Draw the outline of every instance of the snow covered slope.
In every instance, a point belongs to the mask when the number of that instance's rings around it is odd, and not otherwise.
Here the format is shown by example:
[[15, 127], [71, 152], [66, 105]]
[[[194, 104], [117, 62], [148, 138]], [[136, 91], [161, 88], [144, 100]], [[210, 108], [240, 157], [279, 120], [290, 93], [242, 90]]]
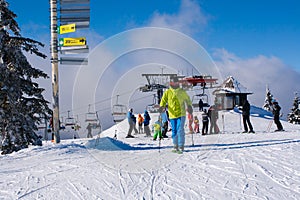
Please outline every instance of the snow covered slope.
[[[137, 138], [125, 138], [128, 127], [126, 120], [115, 126], [101, 133], [100, 137], [91, 139], [63, 140], [61, 144], [54, 144], [46, 141], [42, 147], [33, 147], [0, 157], [0, 199], [156, 199], [300, 199], [300, 126], [282, 122], [285, 132], [267, 132], [267, 128], [270, 123], [269, 119], [254, 112], [251, 120], [256, 134], [241, 134], [242, 129], [240, 113], [235, 112], [220, 112], [218, 122], [222, 134], [209, 135], [191, 134], [186, 134], [186, 151], [182, 155], [171, 153], [172, 139], [165, 139], [160, 142], [154, 141], [142, 134], [133, 135]], [[152, 115], [152, 122], [157, 119], [157, 115]], [[275, 130], [276, 125], [272, 124], [271, 131]], [[117, 133], [117, 140], [112, 139]]]

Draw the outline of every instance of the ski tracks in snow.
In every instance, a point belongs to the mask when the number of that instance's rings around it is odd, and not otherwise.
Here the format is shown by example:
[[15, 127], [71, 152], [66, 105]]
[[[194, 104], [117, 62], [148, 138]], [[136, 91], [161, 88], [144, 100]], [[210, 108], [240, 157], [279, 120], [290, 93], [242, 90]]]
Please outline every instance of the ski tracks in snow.
[[[299, 167], [297, 168], [293, 167], [293, 165], [299, 165], [299, 163], [295, 163], [291, 162], [291, 157], [294, 156], [295, 151], [288, 148], [274, 148], [272, 149], [264, 149], [261, 151], [255, 150], [256, 158], [253, 158], [251, 162], [249, 162], [252, 167], [253, 171], [257, 172], [256, 177], [261, 176], [261, 179], [265, 181], [265, 186], [269, 189], [264, 193], [266, 194], [274, 192], [279, 200], [281, 198], [286, 199], [286, 198], [293, 199], [300, 199], [300, 190]], [[284, 151], [284, 157], [278, 157], [278, 151]], [[285, 192], [276, 193], [276, 190], [284, 191]]]

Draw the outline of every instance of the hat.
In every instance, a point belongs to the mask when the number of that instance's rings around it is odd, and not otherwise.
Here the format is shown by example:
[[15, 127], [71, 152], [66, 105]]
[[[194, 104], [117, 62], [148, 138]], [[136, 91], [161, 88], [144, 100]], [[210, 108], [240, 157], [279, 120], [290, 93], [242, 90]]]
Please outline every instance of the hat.
[[170, 82], [179, 82], [178, 77], [177, 76], [173, 76], [170, 78]]
[[179, 87], [179, 81], [177, 76], [174, 76], [170, 78], [170, 87], [176, 89]]

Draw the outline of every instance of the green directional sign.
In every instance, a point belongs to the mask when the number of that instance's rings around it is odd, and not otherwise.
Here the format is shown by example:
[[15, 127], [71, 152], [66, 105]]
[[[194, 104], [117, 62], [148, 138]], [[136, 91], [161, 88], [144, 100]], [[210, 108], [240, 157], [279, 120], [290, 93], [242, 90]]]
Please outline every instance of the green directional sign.
[[74, 22], [73, 24], [71, 24], [63, 25], [59, 26], [58, 33], [61, 34], [69, 33], [77, 31], [76, 30], [76, 26]]
[[59, 41], [59, 46], [79, 46], [86, 45], [86, 38], [84, 37], [81, 37], [77, 38], [60, 38]]

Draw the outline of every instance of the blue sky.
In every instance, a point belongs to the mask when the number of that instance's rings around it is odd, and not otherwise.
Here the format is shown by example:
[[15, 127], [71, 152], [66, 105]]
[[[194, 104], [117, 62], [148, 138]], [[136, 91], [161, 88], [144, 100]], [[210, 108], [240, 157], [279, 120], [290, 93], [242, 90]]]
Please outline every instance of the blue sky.
[[[91, 0], [91, 24], [87, 42], [92, 46], [116, 34], [133, 28], [149, 26], [164, 27], [170, 28], [186, 34], [198, 42], [206, 49], [225, 76], [232, 75], [248, 88], [256, 93], [249, 100], [259, 106], [263, 104], [266, 83], [268, 84], [275, 97], [281, 101], [284, 106], [288, 110], [295, 92], [300, 90], [296, 84], [300, 79], [300, 59], [299, 55], [300, 49], [300, 2], [296, 0], [279, 0], [275, 1], [267, 0], [153, 0], [113, 0], [107, 1]], [[22, 35], [38, 40], [49, 45], [50, 36], [49, 25], [49, 0], [34, 0], [26, 1], [8, 0], [11, 10], [18, 15], [17, 21], [20, 26]], [[48, 47], [43, 50], [49, 53]]]
[[[276, 1], [266, 0], [261, 1], [257, 0], [240, 1], [238, 0], [198, 0], [193, 2], [199, 6], [205, 18], [205, 24], [200, 23], [198, 27], [194, 27], [194, 32], [190, 35], [195, 39], [210, 52], [217, 48], [223, 48], [243, 58], [248, 58], [258, 55], [275, 56], [280, 58], [285, 63], [291, 67], [300, 71], [300, 60], [296, 53], [300, 51], [300, 2], [296, 0], [280, 0]], [[156, 13], [176, 16], [180, 12], [181, 0], [173, 0], [164, 1], [156, 0], [123, 0], [101, 1], [91, 0], [91, 28], [105, 39], [113, 35], [128, 29], [147, 25]], [[47, 32], [49, 20], [49, 1], [31, 0], [29, 5], [26, 1], [14, 1], [10, 0], [10, 7], [18, 16], [17, 20], [22, 30], [22, 35], [35, 37], [40, 34], [35, 29], [31, 29], [34, 23], [39, 30], [42, 34]]]

